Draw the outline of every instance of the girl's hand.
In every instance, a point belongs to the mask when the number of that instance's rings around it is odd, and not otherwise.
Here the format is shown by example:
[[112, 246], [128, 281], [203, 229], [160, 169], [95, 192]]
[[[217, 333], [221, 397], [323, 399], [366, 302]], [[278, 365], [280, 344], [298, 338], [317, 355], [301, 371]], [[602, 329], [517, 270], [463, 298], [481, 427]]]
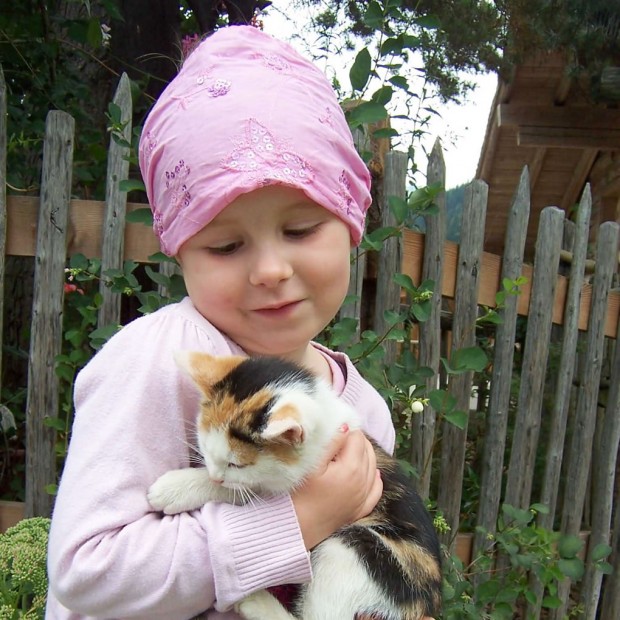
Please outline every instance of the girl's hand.
[[332, 442], [325, 459], [315, 474], [306, 481], [303, 486], [292, 494], [292, 498], [306, 547], [309, 550], [343, 526], [370, 514], [382, 495], [383, 485], [376, 467], [376, 459], [373, 447], [361, 431], [349, 431], [346, 427]]

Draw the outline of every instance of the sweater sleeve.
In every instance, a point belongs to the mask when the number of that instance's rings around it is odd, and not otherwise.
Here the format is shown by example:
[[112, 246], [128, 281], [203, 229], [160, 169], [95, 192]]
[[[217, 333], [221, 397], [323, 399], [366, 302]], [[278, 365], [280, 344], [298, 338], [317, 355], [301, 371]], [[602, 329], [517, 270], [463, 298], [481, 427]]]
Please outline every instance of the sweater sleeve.
[[220, 335], [179, 317], [176, 308], [136, 320], [111, 339], [80, 374], [75, 387], [76, 420], [53, 514], [48, 557], [51, 597], [78, 614], [85, 616], [162, 619], [188, 618], [214, 607], [223, 611], [252, 591], [281, 583], [303, 582], [310, 578], [309, 561], [290, 497], [278, 497], [242, 507], [211, 503], [196, 511], [168, 517], [151, 511], [145, 491], [164, 471], [189, 466], [199, 397], [191, 382], [178, 371], [172, 357], [174, 350], [192, 348], [222, 355], [232, 352]]

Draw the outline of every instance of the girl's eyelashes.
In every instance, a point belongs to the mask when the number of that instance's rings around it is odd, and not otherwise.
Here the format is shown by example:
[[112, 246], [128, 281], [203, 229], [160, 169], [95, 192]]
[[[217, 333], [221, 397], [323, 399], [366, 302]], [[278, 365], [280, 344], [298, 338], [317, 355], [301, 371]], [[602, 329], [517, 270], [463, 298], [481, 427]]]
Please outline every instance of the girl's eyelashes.
[[314, 224], [310, 226], [306, 226], [298, 228], [291, 228], [285, 229], [284, 234], [289, 237], [296, 239], [303, 238], [309, 236], [318, 230], [321, 224]]
[[220, 246], [216, 246], [208, 247], [207, 249], [209, 253], [221, 256], [224, 256], [232, 254], [241, 247], [241, 243], [237, 242], [233, 242]]

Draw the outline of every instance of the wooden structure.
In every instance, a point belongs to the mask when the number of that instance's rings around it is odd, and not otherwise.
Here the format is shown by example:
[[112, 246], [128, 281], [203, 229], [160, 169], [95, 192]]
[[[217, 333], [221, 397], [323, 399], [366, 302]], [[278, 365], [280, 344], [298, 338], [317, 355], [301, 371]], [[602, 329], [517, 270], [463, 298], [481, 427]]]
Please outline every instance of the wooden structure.
[[[530, 211], [530, 181], [525, 167], [504, 208], [508, 216], [502, 255], [482, 251], [488, 184], [476, 179], [468, 188], [464, 207], [462, 240], [459, 246], [445, 241], [445, 194], [438, 196], [439, 217], [427, 216], [427, 235], [404, 230], [402, 241], [393, 240], [382, 249], [377, 276], [381, 293], [374, 294], [375, 317], [401, 310], [401, 296], [391, 283], [396, 271], [409, 275], [416, 284], [431, 278], [435, 283], [429, 320], [419, 324], [418, 362], [432, 371], [428, 390], [441, 384], [467, 413], [476, 379], [472, 371], [448, 378], [441, 373], [440, 357], [449, 358], [455, 349], [474, 343], [480, 306], [494, 306], [503, 279], [529, 278], [520, 295], [507, 297], [493, 339], [489, 401], [479, 404], [489, 438], [482, 456], [482, 489], [477, 524], [493, 533], [502, 500], [522, 509], [541, 499], [532, 495], [536, 460], [547, 454], [544, 474], [546, 499], [563, 530], [574, 534], [585, 523], [591, 528], [590, 540], [612, 543], [617, 550], [620, 537], [620, 517], [611, 523], [620, 501], [609, 473], [615, 471], [620, 434], [620, 350], [618, 346], [620, 295], [612, 283], [617, 274], [618, 223], [606, 221], [598, 228], [595, 271], [591, 283], [583, 281], [592, 200], [588, 188], [581, 196], [576, 226], [566, 220], [563, 211], [551, 205], [541, 212], [533, 266], [525, 265], [524, 251]], [[63, 308], [62, 296], [65, 258], [76, 252], [99, 257], [108, 251], [108, 267], [120, 269], [124, 257], [144, 262], [159, 248], [151, 229], [139, 224], [118, 225], [119, 213], [145, 205], [126, 205], [126, 195], [118, 190], [118, 172], [110, 176], [106, 202], [70, 200], [70, 167], [72, 144], [72, 119], [60, 111], [48, 115], [45, 147], [42, 198], [5, 198], [3, 181], [0, 196], [0, 254], [33, 255], [36, 265], [34, 306], [28, 382], [26, 515], [49, 514], [53, 501], [44, 488], [54, 482], [54, 430], [45, 424], [45, 418], [57, 416], [59, 387], [53, 358], [60, 345]], [[428, 404], [423, 413], [413, 418], [411, 462], [421, 474], [422, 495], [433, 493], [453, 532], [444, 542], [452, 549], [459, 528], [468, 430], [449, 423]], [[589, 571], [579, 591], [592, 619], [598, 608], [601, 620], [617, 619], [605, 611], [620, 607], [620, 579], [609, 580], [603, 589], [599, 573]], [[406, 156], [391, 152], [386, 159], [385, 181], [381, 197], [405, 193]], [[553, 411], [549, 412], [557, 429], [546, 446], [540, 442], [544, 384], [556, 386]], [[567, 228], [574, 229], [574, 258], [569, 276], [558, 276], [562, 236]], [[517, 320], [519, 314], [528, 316], [527, 334], [520, 344], [524, 348], [523, 365], [514, 366]], [[429, 183], [446, 178], [441, 149], [436, 144], [429, 163]], [[563, 334], [559, 366], [548, 365], [553, 324], [560, 326]], [[455, 305], [448, 337], [441, 319], [444, 302]], [[560, 489], [559, 467], [564, 462], [570, 474], [571, 488]], [[362, 277], [353, 277], [351, 293], [368, 296]], [[599, 406], [599, 386], [606, 381], [611, 386], [605, 406]], [[110, 144], [110, 160], [123, 159], [122, 146]], [[510, 392], [515, 372], [521, 387], [515, 404]], [[119, 322], [118, 306], [110, 302], [108, 321]], [[585, 341], [584, 355], [577, 365], [577, 339]], [[119, 96], [125, 117], [130, 117], [127, 98]], [[475, 541], [476, 550], [484, 551], [487, 543], [484, 537]], [[612, 558], [616, 571], [620, 569], [620, 550]], [[391, 365], [395, 351], [386, 349], [386, 361]], [[4, 115], [0, 75], [0, 120]], [[387, 198], [382, 198], [382, 212], [387, 214]], [[577, 412], [569, 422], [567, 411], [572, 408]], [[0, 145], [6, 129], [0, 124]], [[6, 173], [0, 165], [0, 182]], [[604, 370], [602, 361], [612, 359]]]
[[507, 82], [500, 81], [491, 109], [476, 176], [490, 185], [484, 248], [495, 253], [502, 247], [508, 214], [506, 209], [524, 166], [529, 167], [532, 198], [530, 223], [526, 243], [526, 255], [532, 255], [540, 211], [546, 206], [554, 205], [566, 212], [574, 211], [586, 183], [590, 184], [593, 198], [591, 228], [605, 221], [620, 221], [620, 108], [617, 103], [593, 102], [588, 84], [567, 74], [567, 62], [561, 54], [549, 53], [518, 64]]

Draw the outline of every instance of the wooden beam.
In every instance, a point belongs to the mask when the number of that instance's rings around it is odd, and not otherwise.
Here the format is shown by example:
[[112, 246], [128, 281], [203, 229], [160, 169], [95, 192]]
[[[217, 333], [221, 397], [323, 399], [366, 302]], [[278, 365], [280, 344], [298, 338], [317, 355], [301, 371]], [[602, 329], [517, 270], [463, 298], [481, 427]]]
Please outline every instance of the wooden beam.
[[523, 126], [554, 129], [563, 128], [588, 131], [596, 130], [613, 131], [620, 131], [620, 110], [607, 108], [599, 106], [570, 106], [536, 105], [502, 103], [498, 105], [497, 112], [498, 125], [502, 127], [507, 126]]
[[559, 127], [519, 126], [517, 141], [518, 146], [560, 148], [615, 150], [620, 150], [620, 129], [586, 129]]
[[[105, 203], [101, 201], [81, 200], [73, 199], [70, 203], [68, 244], [67, 255], [81, 253], [88, 257], [101, 257], [102, 249], [102, 240], [103, 218]], [[7, 200], [7, 240], [6, 251], [7, 255], [26, 256], [34, 256], [36, 251], [37, 221], [39, 206], [39, 197], [9, 196]], [[159, 243], [150, 226], [128, 223], [125, 228], [124, 259], [130, 258], [139, 262], [150, 262], [149, 257], [160, 251]], [[148, 208], [148, 204], [127, 203], [127, 212], [142, 208]]]
[[598, 153], [597, 149], [586, 149], [582, 154], [569, 183], [564, 193], [559, 206], [564, 210], [567, 211], [578, 202], [583, 189]]
[[[484, 251], [482, 259], [478, 304], [495, 308], [495, 294], [500, 289], [501, 257]], [[406, 230], [403, 237], [403, 255], [402, 270], [418, 285], [421, 281], [421, 267], [424, 248], [424, 234]], [[444, 246], [444, 274], [442, 282], [442, 294], [448, 298], [454, 298], [456, 285], [455, 278], [458, 255], [458, 243], [446, 242]], [[609, 295], [604, 333], [609, 338], [616, 338], [620, 312], [620, 291], [612, 290]], [[568, 278], [558, 275], [552, 319], [554, 324], [562, 325], [568, 285]], [[579, 330], [587, 330], [592, 294], [592, 285], [584, 284], [581, 292], [579, 322]], [[529, 309], [532, 269], [531, 265], [524, 265], [522, 275], [528, 278], [528, 283], [521, 288], [518, 304], [518, 314], [527, 316]]]

